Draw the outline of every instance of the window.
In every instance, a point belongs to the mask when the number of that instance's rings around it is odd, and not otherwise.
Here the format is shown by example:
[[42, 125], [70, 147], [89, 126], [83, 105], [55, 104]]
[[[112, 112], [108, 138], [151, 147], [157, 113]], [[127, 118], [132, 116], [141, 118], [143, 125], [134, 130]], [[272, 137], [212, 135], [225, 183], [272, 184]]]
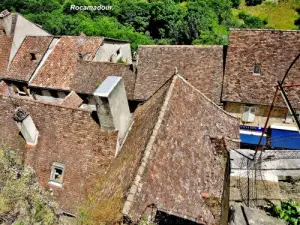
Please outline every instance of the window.
[[34, 53], [30, 53], [32, 62], [34, 60], [36, 60], [36, 55]]
[[119, 48], [116, 52], [117, 56], [121, 54], [121, 49]]
[[291, 113], [290, 112], [289, 110], [286, 116], [285, 123], [289, 123], [293, 122], [293, 117]]
[[65, 165], [63, 164], [57, 163], [53, 163], [52, 168], [51, 174], [50, 181], [58, 184], [62, 184], [64, 175]]
[[253, 74], [256, 75], [261, 75], [261, 64], [259, 63], [255, 63], [254, 65], [254, 69]]
[[256, 111], [255, 107], [245, 106], [244, 111], [242, 117], [242, 121], [247, 122], [253, 122], [255, 118], [255, 111]]
[[[289, 110], [286, 116], [285, 123], [290, 123], [295, 122], [295, 120], [293, 116], [290, 112]], [[300, 119], [300, 111], [296, 111], [296, 116], [298, 119], [299, 121]]]

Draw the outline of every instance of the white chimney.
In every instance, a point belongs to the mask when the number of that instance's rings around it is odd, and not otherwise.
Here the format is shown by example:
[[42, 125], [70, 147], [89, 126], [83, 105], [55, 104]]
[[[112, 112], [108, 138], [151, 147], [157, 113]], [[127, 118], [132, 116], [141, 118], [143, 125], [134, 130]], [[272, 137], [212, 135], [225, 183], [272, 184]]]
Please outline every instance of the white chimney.
[[14, 119], [17, 123], [17, 125], [20, 131], [25, 139], [27, 143], [27, 144], [35, 146], [37, 144], [38, 138], [38, 131], [31, 117], [26, 111], [19, 107], [14, 111], [13, 116]]
[[102, 130], [111, 130], [113, 131], [118, 130], [119, 143], [123, 143], [122, 142], [130, 126], [132, 121], [127, 99], [125, 89], [124, 83], [122, 78], [117, 76], [109, 76], [104, 80], [94, 93], [94, 97], [96, 104], [97, 113], [100, 123]]

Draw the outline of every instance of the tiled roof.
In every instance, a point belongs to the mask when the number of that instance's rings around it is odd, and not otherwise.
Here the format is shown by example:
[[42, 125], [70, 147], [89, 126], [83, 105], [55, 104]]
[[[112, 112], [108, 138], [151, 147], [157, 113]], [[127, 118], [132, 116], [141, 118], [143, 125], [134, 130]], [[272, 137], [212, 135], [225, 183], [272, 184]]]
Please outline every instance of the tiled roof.
[[62, 103], [63, 106], [73, 108], [78, 108], [83, 102], [83, 100], [73, 91], [69, 93], [68, 96], [66, 96]]
[[9, 60], [10, 51], [12, 43], [12, 37], [10, 36], [4, 35], [0, 35], [0, 79], [4, 77], [6, 73], [7, 68]]
[[[37, 177], [41, 185], [45, 188], [49, 188], [48, 182], [49, 182], [52, 163], [57, 162], [65, 164], [66, 167], [64, 176], [63, 189], [53, 187], [55, 197], [59, 200], [59, 204], [62, 210], [72, 213], [76, 213], [77, 206], [82, 202], [85, 197], [84, 193], [88, 192], [91, 182], [96, 180], [99, 175], [103, 173], [111, 162], [115, 155], [118, 132], [108, 132], [101, 130], [100, 126], [93, 118], [90, 112], [84, 110], [68, 108], [63, 106], [51, 104], [47, 104], [32, 100], [27, 100], [16, 97], [8, 97], [0, 95], [0, 142], [17, 149], [21, 151], [25, 163], [33, 167], [37, 173]], [[37, 146], [33, 149], [26, 151], [24, 138], [19, 134], [19, 130], [15, 121], [13, 120], [12, 113], [18, 106], [24, 109], [32, 118], [37, 128], [39, 133]]]
[[69, 36], [62, 36], [59, 40], [53, 51], [49, 56], [30, 84], [30, 85], [35, 86], [46, 87], [50, 88], [57, 89], [71, 90], [72, 81], [77, 72], [77, 63], [81, 56], [86, 60], [91, 60], [102, 43], [103, 41], [103, 37]]
[[135, 80], [135, 74], [132, 65], [126, 65], [122, 63], [98, 62], [79, 61], [77, 64], [77, 73], [73, 78], [70, 87], [73, 90], [80, 93], [85, 93], [89, 94], [94, 92], [99, 85], [106, 79], [106, 77], [114, 75], [115, 76], [121, 76], [124, 80], [125, 87], [128, 99], [133, 99], [134, 84]]
[[[274, 86], [277, 85], [277, 81], [281, 80], [293, 61], [300, 52], [300, 31], [265, 30], [230, 30], [229, 44], [226, 61], [222, 100], [224, 101], [239, 102], [255, 104], [271, 104], [274, 93]], [[286, 85], [295, 84], [300, 84], [300, 59], [298, 59], [292, 67], [284, 84]], [[300, 88], [288, 88], [289, 99], [293, 102], [293, 105], [300, 100]], [[255, 62], [261, 65], [261, 76], [253, 75]], [[277, 105], [282, 106], [285, 105], [280, 96]]]
[[175, 74], [177, 68], [177, 72], [216, 103], [220, 103], [223, 74], [223, 46], [182, 46], [139, 46], [138, 53], [137, 77], [134, 97], [137, 99], [147, 99], [173, 75]]
[[4, 77], [7, 78], [28, 82], [31, 76], [41, 61], [49, 46], [53, 38], [49, 36], [27, 36], [24, 40], [22, 44], [14, 58], [9, 68], [9, 70]]
[[[111, 206], [111, 202], [118, 202], [112, 218], [116, 220], [121, 217], [120, 210], [127, 197], [123, 211], [127, 207], [129, 218], [136, 222], [148, 206], [155, 205], [159, 210], [205, 224], [218, 224], [221, 214], [221, 203], [225, 174], [226, 150], [224, 145], [220, 146], [218, 139], [223, 143], [222, 136], [226, 139], [239, 139], [239, 121], [225, 112], [200, 92], [180, 77], [176, 76], [163, 86], [141, 106], [136, 109], [133, 126], [120, 153], [107, 172], [101, 179], [101, 190], [96, 189], [95, 197], [97, 201], [96, 206], [92, 204], [89, 213], [96, 218], [101, 218], [101, 212], [105, 212], [106, 206]], [[201, 193], [208, 193], [209, 197], [205, 199], [201, 197]], [[228, 146], [239, 146], [234, 142], [228, 141]]]

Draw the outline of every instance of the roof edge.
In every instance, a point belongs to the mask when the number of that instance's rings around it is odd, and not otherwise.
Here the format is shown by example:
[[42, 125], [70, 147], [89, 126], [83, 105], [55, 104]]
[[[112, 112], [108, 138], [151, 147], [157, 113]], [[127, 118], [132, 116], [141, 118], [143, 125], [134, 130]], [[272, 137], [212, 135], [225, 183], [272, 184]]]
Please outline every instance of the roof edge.
[[25, 99], [24, 97], [14, 96], [9, 96], [1, 94], [0, 93], [0, 98], [13, 99], [19, 100], [27, 102], [36, 103], [53, 107], [55, 107], [67, 109], [73, 111], [78, 111], [90, 113], [91, 112], [85, 109], [80, 108], [76, 108], [68, 107], [63, 105], [52, 103], [46, 102], [48, 103], [32, 99]]
[[300, 32], [300, 30], [291, 30], [275, 29], [261, 29], [253, 28], [255, 29], [247, 28], [229, 28], [229, 31], [243, 31], [241, 32], [246, 31], [259, 31], [263, 32], [268, 31], [285, 32]]
[[129, 216], [130, 210], [139, 187], [142, 177], [143, 176], [146, 169], [147, 164], [151, 158], [152, 148], [157, 136], [168, 105], [172, 95], [177, 77], [175, 76], [172, 81], [165, 97], [165, 99], [161, 107], [157, 121], [153, 129], [153, 131], [148, 141], [142, 158], [141, 163], [138, 169], [133, 182], [129, 190], [129, 194], [128, 194], [123, 207], [122, 212], [123, 215]]
[[239, 121], [239, 118], [238, 118], [234, 116], [233, 116], [221, 108], [215, 103], [205, 95], [198, 89], [191, 84], [180, 75], [178, 74], [179, 75], [175, 75], [177, 76], [188, 85], [193, 89], [203, 96], [203, 97], [211, 103], [220, 111], [221, 111], [227, 115]]

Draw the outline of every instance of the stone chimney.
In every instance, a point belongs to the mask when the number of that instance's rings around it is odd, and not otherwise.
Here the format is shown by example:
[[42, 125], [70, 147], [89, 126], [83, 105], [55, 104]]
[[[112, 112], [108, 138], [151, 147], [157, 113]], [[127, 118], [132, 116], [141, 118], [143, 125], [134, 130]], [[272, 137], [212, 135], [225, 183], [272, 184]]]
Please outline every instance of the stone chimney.
[[16, 122], [19, 129], [26, 141], [28, 145], [36, 146], [38, 139], [38, 131], [31, 117], [26, 111], [19, 107], [13, 112], [13, 117]]
[[96, 104], [97, 113], [100, 123], [102, 130], [109, 130], [114, 131], [118, 130], [119, 143], [121, 143], [125, 137], [130, 126], [132, 121], [128, 103], [123, 80], [121, 77], [115, 76], [109, 76], [104, 80], [94, 93], [94, 97]]
[[14, 17], [12, 15], [8, 10], [5, 10], [0, 13], [0, 21], [1, 19], [0, 24], [1, 22], [3, 26], [6, 34], [8, 35], [12, 35], [14, 27], [15, 22], [16, 22]]

